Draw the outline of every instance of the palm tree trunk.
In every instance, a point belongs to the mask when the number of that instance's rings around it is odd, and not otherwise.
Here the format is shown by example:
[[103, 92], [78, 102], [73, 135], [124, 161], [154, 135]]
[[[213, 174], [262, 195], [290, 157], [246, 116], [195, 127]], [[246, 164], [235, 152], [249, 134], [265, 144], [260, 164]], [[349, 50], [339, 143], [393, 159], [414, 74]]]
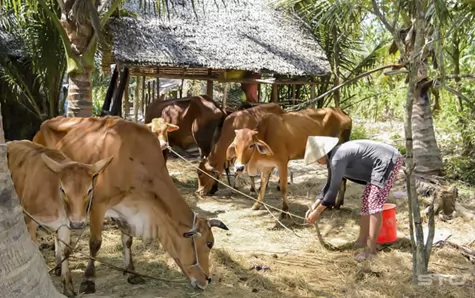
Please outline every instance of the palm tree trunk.
[[2, 297], [18, 298], [41, 297], [65, 297], [58, 292], [54, 286], [47, 271], [46, 263], [37, 247], [32, 241], [27, 231], [19, 201], [12, 182], [8, 166], [5, 142], [1, 114], [0, 116], [0, 269], [0, 289]]
[[412, 130], [414, 142], [414, 154], [415, 172], [432, 175], [441, 175], [443, 166], [442, 162], [441, 153], [436, 141], [434, 129], [432, 113], [430, 103], [430, 83], [426, 83], [428, 79], [422, 79], [424, 80], [419, 82], [413, 96], [414, 98], [412, 108]]
[[72, 72], [69, 76], [68, 102], [68, 106], [67, 117], [88, 117], [92, 116], [93, 111], [92, 98], [92, 71], [86, 70], [82, 73]]

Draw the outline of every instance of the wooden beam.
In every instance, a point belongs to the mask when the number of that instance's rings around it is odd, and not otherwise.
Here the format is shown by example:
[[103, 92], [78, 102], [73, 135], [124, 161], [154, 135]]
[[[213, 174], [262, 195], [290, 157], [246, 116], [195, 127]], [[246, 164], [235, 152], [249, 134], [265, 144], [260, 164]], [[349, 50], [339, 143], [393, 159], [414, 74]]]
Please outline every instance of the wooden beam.
[[[207, 80], [207, 89], [206, 93], [209, 97], [213, 98], [213, 80]], [[211, 74], [211, 70], [208, 70], [209, 74]]]
[[158, 74], [155, 73], [151, 74], [147, 74], [147, 77], [157, 77], [171, 79], [180, 79], [195, 80], [208, 81], [225, 82], [248, 83], [274, 84], [281, 85], [287, 84], [292, 85], [301, 85], [312, 84], [311, 80], [294, 80], [296, 81], [288, 80], [262, 79], [245, 78], [241, 79], [224, 79], [214, 75], [177, 75], [162, 73]]

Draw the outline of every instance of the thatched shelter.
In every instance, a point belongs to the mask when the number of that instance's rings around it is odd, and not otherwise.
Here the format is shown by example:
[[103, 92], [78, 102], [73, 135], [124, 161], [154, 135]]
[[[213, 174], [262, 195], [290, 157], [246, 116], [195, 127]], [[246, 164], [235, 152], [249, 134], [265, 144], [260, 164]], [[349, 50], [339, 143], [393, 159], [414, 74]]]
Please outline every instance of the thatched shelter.
[[110, 55], [104, 55], [103, 64], [106, 68], [117, 61], [122, 64], [129, 67], [131, 75], [160, 75], [205, 76], [218, 74], [228, 70], [243, 70], [255, 72], [299, 76], [318, 76], [329, 75], [330, 65], [321, 47], [296, 18], [273, 8], [264, 0], [224, 0], [225, 4], [220, 0], [199, 0], [196, 5], [194, 14], [190, 1], [176, 0], [174, 5], [169, 8], [168, 15], [154, 11], [155, 0], [142, 0], [148, 10], [144, 13], [137, 0], [131, 0], [124, 3], [124, 9], [132, 12], [131, 16], [112, 18], [108, 25], [112, 40], [112, 47]]
[[[147, 77], [198, 80], [207, 81], [206, 93], [213, 97], [213, 81], [240, 83], [249, 100], [249, 93], [259, 100], [261, 89], [259, 84], [272, 84], [271, 101], [278, 102], [279, 85], [288, 84], [293, 86], [293, 101], [295, 101], [295, 85], [310, 85], [312, 96], [315, 92], [314, 77], [330, 75], [330, 65], [324, 52], [312, 35], [298, 18], [274, 7], [266, 0], [197, 0], [193, 9], [191, 1], [173, 0], [166, 13], [156, 10], [156, 0], [128, 0], [124, 4], [121, 16], [112, 16], [107, 26], [109, 46], [102, 50], [102, 70], [109, 73], [111, 64], [117, 64], [120, 68], [127, 67], [129, 76], [142, 77], [144, 83]], [[222, 105], [226, 106], [227, 91], [223, 91]], [[148, 100], [156, 100], [151, 93]]]

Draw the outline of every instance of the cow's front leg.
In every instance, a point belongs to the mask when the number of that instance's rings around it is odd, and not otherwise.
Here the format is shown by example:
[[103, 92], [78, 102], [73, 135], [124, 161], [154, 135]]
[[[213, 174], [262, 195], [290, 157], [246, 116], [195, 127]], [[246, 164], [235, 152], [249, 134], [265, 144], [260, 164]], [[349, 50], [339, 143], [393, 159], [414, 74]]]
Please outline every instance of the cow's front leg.
[[261, 183], [259, 192], [258, 196], [257, 201], [252, 207], [252, 210], [257, 210], [261, 207], [266, 190], [268, 181], [273, 168], [264, 168], [261, 173]]
[[287, 178], [288, 172], [287, 164], [283, 165], [279, 165], [279, 176], [280, 177], [279, 181], [282, 198], [283, 202], [282, 209], [281, 218], [284, 218], [288, 216], [289, 206], [288, 207], [287, 192], [288, 182]]
[[[105, 207], [101, 206], [95, 206], [91, 209], [90, 220], [90, 234], [89, 245], [90, 253], [91, 257], [95, 258], [101, 246], [102, 240], [102, 236], [103, 226], [105, 214]], [[80, 292], [88, 294], [95, 293], [95, 264], [94, 260], [90, 259], [84, 275], [84, 280], [81, 284], [80, 288]]]
[[[131, 230], [129, 225], [123, 221], [117, 221], [118, 225], [121, 230], [121, 238], [123, 247], [124, 267], [127, 270], [131, 271], [135, 271], [131, 250], [131, 248], [133, 241], [133, 237], [129, 235], [131, 234]], [[143, 278], [132, 273], [124, 272], [125, 277], [126, 275], [127, 281], [131, 284], [138, 284], [146, 282]]]
[[255, 181], [255, 177], [254, 176], [250, 176], [250, 181], [251, 185], [250, 188], [250, 192], [251, 194], [256, 193]]
[[56, 264], [60, 264], [60, 270], [61, 278], [63, 285], [63, 293], [68, 297], [74, 297], [76, 294], [73, 287], [72, 278], [71, 274], [69, 270], [69, 263], [68, 258], [72, 251], [69, 246], [71, 241], [70, 240], [71, 232], [67, 226], [61, 226], [58, 230], [57, 235], [57, 239], [55, 243], [57, 252], [56, 259]]

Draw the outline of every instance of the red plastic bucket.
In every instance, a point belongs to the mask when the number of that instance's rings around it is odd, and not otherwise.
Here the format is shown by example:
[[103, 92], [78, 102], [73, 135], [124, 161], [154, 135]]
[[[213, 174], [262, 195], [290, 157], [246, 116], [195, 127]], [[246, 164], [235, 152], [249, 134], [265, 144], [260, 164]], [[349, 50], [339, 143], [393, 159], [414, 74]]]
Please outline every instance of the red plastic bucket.
[[385, 203], [383, 208], [382, 217], [382, 225], [377, 241], [378, 244], [390, 243], [397, 240], [397, 236], [396, 213], [396, 204]]

